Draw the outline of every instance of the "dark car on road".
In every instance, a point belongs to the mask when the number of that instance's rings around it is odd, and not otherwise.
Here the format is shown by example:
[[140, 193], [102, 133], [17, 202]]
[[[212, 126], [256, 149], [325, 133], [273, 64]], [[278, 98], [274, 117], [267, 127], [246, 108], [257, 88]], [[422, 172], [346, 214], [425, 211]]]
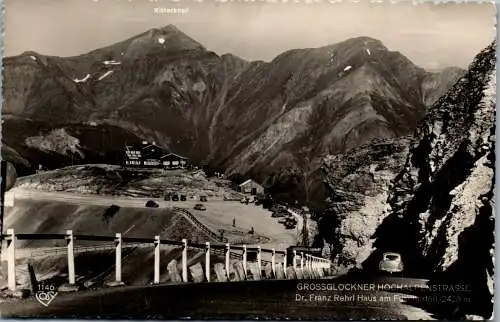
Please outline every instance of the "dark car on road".
[[195, 210], [204, 211], [206, 210], [206, 207], [202, 204], [196, 204], [194, 207]]
[[179, 196], [176, 194], [175, 193], [172, 197], [172, 201], [179, 201]]
[[207, 196], [200, 196], [200, 201], [203, 202], [207, 202]]
[[180, 197], [180, 201], [186, 201], [187, 199], [186, 195], [181, 195]]
[[145, 205], [145, 207], [150, 208], [158, 208], [159, 206], [160, 205], [153, 200], [148, 200]]
[[172, 197], [171, 194], [167, 194], [164, 196], [164, 200], [167, 201], [171, 201]]
[[297, 224], [297, 220], [293, 217], [286, 217], [284, 223], [286, 229], [293, 229], [295, 228]]

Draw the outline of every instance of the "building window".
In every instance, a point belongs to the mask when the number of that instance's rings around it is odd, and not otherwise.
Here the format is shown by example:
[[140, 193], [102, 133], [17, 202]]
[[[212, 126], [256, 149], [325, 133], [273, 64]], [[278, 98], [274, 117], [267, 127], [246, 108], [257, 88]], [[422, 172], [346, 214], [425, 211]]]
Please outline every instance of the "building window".
[[172, 161], [172, 165], [177, 166], [179, 163], [179, 161]]

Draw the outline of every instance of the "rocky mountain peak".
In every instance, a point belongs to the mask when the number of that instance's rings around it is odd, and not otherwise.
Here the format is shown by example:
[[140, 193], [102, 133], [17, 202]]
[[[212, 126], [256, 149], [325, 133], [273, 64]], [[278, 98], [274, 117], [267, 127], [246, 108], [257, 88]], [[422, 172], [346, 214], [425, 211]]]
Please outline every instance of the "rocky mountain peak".
[[[421, 81], [425, 72], [403, 57], [394, 57], [381, 41], [368, 37], [352, 38], [337, 44], [316, 48], [292, 49], [278, 56], [270, 62], [247, 62], [231, 54], [219, 56], [208, 50], [171, 24], [163, 27], [151, 29], [133, 37], [83, 55], [68, 58], [56, 57], [47, 62], [6, 64], [5, 111], [11, 114], [49, 123], [56, 119], [63, 123], [99, 119], [121, 127], [146, 139], [160, 142], [171, 150], [197, 160], [209, 160], [211, 166], [226, 170], [226, 174], [253, 175], [262, 182], [273, 173], [288, 167], [298, 169], [303, 166], [298, 160], [303, 159], [299, 152], [305, 147], [316, 146], [309, 151], [312, 164], [328, 153], [338, 153], [359, 145], [372, 138], [389, 138], [410, 133], [425, 110], [421, 94]], [[435, 95], [433, 82], [426, 87], [430, 101]]]

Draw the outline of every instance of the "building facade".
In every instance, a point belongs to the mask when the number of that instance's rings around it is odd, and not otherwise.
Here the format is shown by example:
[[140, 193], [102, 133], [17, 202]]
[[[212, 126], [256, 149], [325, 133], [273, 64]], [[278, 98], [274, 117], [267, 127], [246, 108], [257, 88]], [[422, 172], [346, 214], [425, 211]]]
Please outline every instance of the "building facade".
[[144, 167], [153, 168], [161, 168], [161, 164], [160, 159], [165, 153], [164, 151], [153, 142], [152, 144], [149, 144], [144, 147], [143, 147], [142, 151], [143, 159], [143, 165]]
[[125, 167], [146, 168], [153, 168], [174, 169], [185, 168], [190, 164], [189, 159], [178, 155], [174, 153], [168, 153], [166, 152], [154, 142], [150, 143], [144, 140], [141, 144], [126, 146], [123, 164]]
[[259, 184], [253, 180], [249, 179], [238, 186], [238, 189], [240, 193], [255, 195], [264, 193], [264, 187]]
[[143, 142], [142, 145], [137, 145], [125, 146], [124, 166], [129, 167], [141, 167], [143, 164], [142, 148], [147, 143]]
[[182, 169], [188, 167], [189, 163], [189, 159], [178, 155], [174, 153], [170, 153], [161, 157], [160, 160], [163, 168], [166, 169]]

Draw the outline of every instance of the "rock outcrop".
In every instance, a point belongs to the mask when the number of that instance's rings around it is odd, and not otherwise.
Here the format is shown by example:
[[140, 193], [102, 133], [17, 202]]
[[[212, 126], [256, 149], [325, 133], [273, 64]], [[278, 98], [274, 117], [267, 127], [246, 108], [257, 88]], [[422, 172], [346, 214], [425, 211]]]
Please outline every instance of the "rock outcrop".
[[434, 303], [426, 309], [432, 310], [441, 318], [476, 316], [490, 317], [492, 313], [494, 244], [495, 120], [496, 86], [495, 52], [496, 44], [494, 43], [476, 56], [467, 73], [443, 96], [435, 103], [421, 122], [410, 140], [405, 138], [374, 144], [326, 158], [324, 168], [329, 189], [329, 208], [320, 220], [320, 233], [331, 245], [333, 257], [339, 274], [357, 267], [367, 272], [377, 272], [382, 252], [400, 252], [405, 266], [405, 276], [430, 278], [430, 284], [466, 287], [467, 292], [446, 291], [448, 301]]
[[404, 169], [397, 177], [389, 198], [391, 213], [377, 231], [378, 240], [375, 245], [380, 251], [390, 250], [400, 252], [410, 272], [427, 274], [433, 277], [432, 283], [470, 285], [468, 299], [454, 305], [455, 314], [475, 314], [490, 318], [492, 311], [493, 244], [494, 240], [495, 131], [496, 75], [495, 42], [475, 57], [466, 74], [432, 108], [417, 129]]
[[328, 207], [320, 221], [320, 233], [331, 246], [331, 253], [335, 255], [333, 259], [338, 273], [343, 273], [354, 267], [359, 267], [373, 251], [374, 236], [376, 229], [389, 213], [389, 206], [387, 202], [391, 181], [402, 170], [407, 153], [410, 140], [407, 136], [398, 139], [384, 140], [379, 140], [339, 155], [328, 156], [323, 167], [329, 192]]

